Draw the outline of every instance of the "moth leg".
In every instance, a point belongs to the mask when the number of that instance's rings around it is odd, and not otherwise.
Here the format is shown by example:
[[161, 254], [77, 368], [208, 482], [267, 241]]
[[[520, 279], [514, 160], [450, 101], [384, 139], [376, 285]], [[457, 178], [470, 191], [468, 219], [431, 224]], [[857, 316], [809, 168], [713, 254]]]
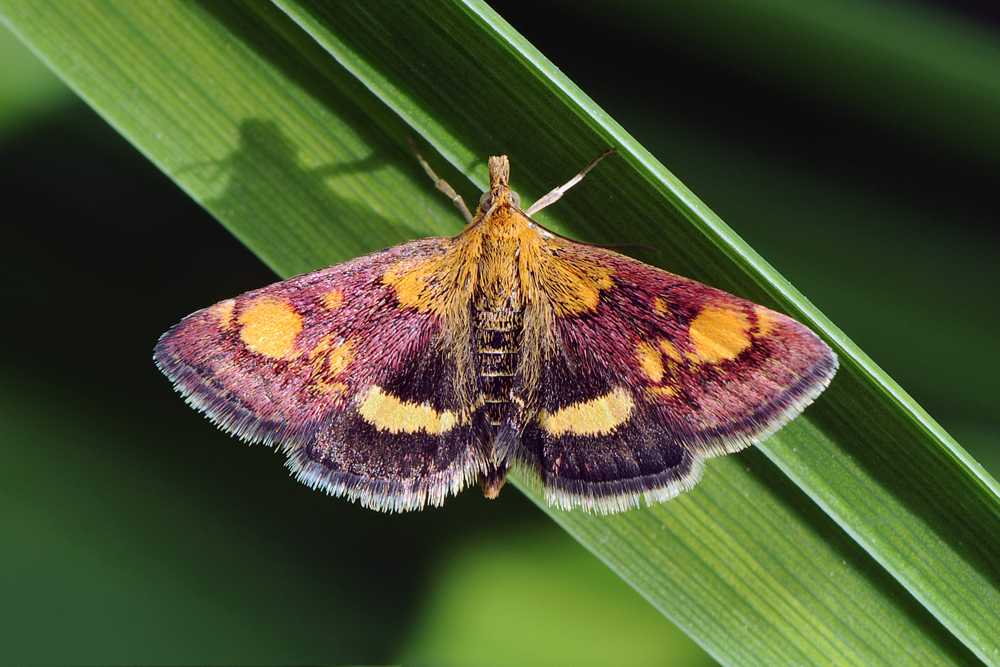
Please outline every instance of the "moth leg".
[[609, 155], [615, 152], [615, 148], [609, 148], [584, 167], [580, 172], [563, 185], [556, 188], [538, 200], [529, 208], [525, 212], [526, 215], [530, 216], [538, 212], [559, 200], [563, 195], [567, 191], [581, 181], [586, 174], [591, 170], [602, 160]]
[[434, 182], [436, 188], [447, 196], [452, 203], [456, 206], [468, 224], [473, 223], [473, 217], [462, 196], [455, 191], [447, 182], [436, 174], [428, 163], [419, 152], [412, 138], [408, 138], [411, 149], [425, 172]]

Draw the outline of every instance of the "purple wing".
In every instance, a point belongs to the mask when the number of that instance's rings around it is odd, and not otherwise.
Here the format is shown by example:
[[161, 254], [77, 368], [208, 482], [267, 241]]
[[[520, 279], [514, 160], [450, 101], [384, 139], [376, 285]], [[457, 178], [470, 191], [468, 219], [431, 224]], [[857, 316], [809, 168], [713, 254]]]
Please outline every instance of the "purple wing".
[[305, 483], [380, 510], [405, 510], [443, 502], [447, 493], [455, 493], [476, 477], [482, 464], [480, 453], [471, 446], [470, 430], [458, 417], [460, 407], [451, 383], [455, 364], [437, 341], [440, 324], [435, 313], [400, 307], [395, 289], [385, 279], [386, 273], [443, 256], [452, 241], [426, 238], [249, 292], [191, 314], [163, 335], [155, 349], [154, 360], [188, 402], [224, 430], [246, 441], [282, 446], [297, 477]]
[[567, 261], [594, 262], [611, 269], [611, 285], [602, 290], [595, 310], [556, 318], [556, 352], [545, 363], [541, 380], [540, 414], [524, 431], [519, 458], [541, 475], [549, 501], [566, 508], [579, 506], [605, 513], [636, 506], [644, 496], [647, 502], [659, 502], [692, 487], [700, 476], [702, 459], [739, 450], [768, 436], [801, 412], [827, 386], [837, 369], [837, 357], [814, 333], [791, 318], [732, 295], [605, 250], [574, 245], [562, 250]]

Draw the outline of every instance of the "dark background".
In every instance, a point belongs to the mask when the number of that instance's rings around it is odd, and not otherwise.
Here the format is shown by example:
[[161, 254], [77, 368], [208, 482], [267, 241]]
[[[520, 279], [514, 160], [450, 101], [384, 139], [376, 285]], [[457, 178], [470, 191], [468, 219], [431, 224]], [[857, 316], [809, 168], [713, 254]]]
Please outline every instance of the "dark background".
[[[498, 662], [591, 662], [703, 664], [708, 658], [511, 488], [493, 505], [470, 491], [445, 509], [402, 516], [381, 516], [314, 493], [289, 480], [278, 455], [245, 447], [217, 432], [174, 396], [149, 359], [156, 337], [185, 313], [275, 279], [262, 264], [3, 33], [0, 55], [12, 73], [0, 91], [0, 167], [4, 195], [3, 332], [0, 350], [0, 526], [5, 537], [0, 562], [2, 657], [15, 662], [296, 663], [492, 657]], [[767, 38], [737, 14], [665, 13], [657, 2], [610, 10], [608, 4], [534, 2], [493, 5], [861, 346], [995, 475], [999, 469], [997, 397], [1000, 392], [997, 225], [1000, 122], [968, 115], [995, 93], [970, 72], [950, 72], [964, 84], [953, 89], [911, 87], [888, 55], [860, 47], [853, 61], [815, 41], [788, 39], [796, 23]], [[1000, 50], [998, 11], [967, 2], [871, 5], [960, 27]], [[914, 43], [909, 22], [879, 25], [888, 45]], [[948, 61], [947, 43], [917, 42], [927, 55]]]

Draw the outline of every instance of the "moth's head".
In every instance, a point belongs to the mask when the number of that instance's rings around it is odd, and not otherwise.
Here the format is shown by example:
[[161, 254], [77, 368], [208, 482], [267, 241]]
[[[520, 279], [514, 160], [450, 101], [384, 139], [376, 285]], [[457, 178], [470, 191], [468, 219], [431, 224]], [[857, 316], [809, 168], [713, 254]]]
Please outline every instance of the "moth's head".
[[506, 155], [500, 156], [491, 156], [488, 161], [490, 181], [490, 189], [481, 196], [479, 204], [479, 214], [487, 215], [500, 208], [507, 206], [512, 206], [520, 209], [520, 200], [518, 195], [509, 188], [509, 176], [510, 168], [509, 161]]

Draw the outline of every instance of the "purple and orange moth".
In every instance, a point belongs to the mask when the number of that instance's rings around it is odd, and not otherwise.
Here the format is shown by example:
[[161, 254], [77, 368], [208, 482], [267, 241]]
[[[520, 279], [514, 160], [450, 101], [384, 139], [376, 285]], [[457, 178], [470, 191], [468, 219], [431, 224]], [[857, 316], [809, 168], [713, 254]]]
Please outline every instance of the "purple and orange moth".
[[510, 467], [518, 466], [539, 480], [547, 501], [560, 508], [612, 513], [669, 499], [697, 484], [706, 458], [738, 451], [765, 438], [797, 415], [825, 389], [837, 369], [837, 356], [812, 331], [785, 315], [600, 247], [579, 244], [547, 231], [530, 216], [555, 201], [599, 161], [525, 210], [510, 187], [508, 158], [489, 158], [490, 185], [473, 215], [453, 190], [420, 162], [469, 223], [457, 237], [418, 240], [255, 290], [188, 315], [159, 339], [154, 360], [188, 402], [224, 430], [248, 442], [280, 445], [292, 472], [301, 482], [376, 510], [403, 511], [438, 505], [476, 480], [488, 499], [498, 496]]

